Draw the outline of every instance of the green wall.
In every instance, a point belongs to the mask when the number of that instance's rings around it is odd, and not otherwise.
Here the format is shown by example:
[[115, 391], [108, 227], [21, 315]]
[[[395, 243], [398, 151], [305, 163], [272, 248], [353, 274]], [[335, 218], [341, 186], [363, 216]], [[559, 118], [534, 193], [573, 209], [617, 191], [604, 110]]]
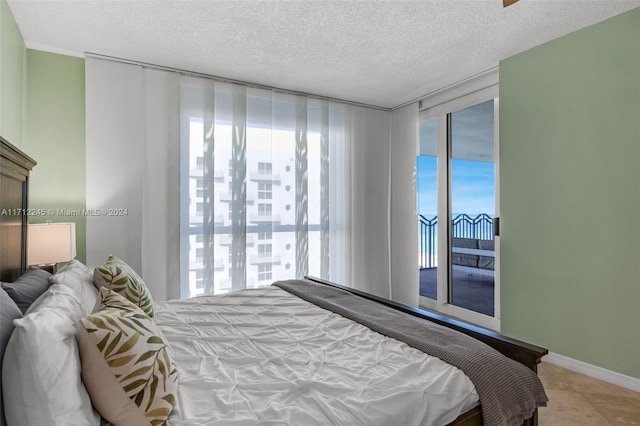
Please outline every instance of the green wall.
[[502, 330], [505, 334], [547, 347], [550, 351], [640, 379], [640, 8], [631, 11], [509, 58], [500, 63], [500, 149], [502, 234], [501, 239], [501, 306]]
[[25, 44], [6, 1], [0, 0], [0, 135], [38, 162], [31, 175], [29, 207], [33, 209], [55, 209], [54, 214], [30, 217], [30, 223], [36, 223], [50, 220], [54, 222], [71, 221], [76, 222], [77, 258], [85, 261], [86, 219], [82, 217], [57, 214], [59, 209], [76, 211], [85, 208], [85, 106], [84, 59], [26, 49]]
[[[27, 49], [27, 78], [24, 151], [38, 162], [31, 175], [29, 204], [32, 209], [55, 209], [54, 214], [31, 217], [30, 222], [36, 223], [48, 220], [55, 222], [76, 222], [77, 259], [85, 262], [86, 221], [84, 216], [68, 215], [65, 211], [80, 211], [86, 207], [85, 130], [85, 108], [84, 59]], [[60, 214], [59, 209], [65, 210]]]
[[0, 0], [0, 135], [19, 148], [23, 148], [23, 122], [26, 50], [23, 39], [18, 29], [12, 14], [5, 0]]

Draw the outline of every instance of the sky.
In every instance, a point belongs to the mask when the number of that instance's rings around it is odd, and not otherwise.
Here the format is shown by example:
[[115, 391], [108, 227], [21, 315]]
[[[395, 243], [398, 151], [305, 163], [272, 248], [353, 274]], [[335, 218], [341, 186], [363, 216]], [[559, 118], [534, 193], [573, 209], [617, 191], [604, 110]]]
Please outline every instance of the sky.
[[[463, 212], [473, 217], [483, 212], [493, 217], [495, 210], [494, 169], [493, 163], [453, 159], [452, 164], [452, 209], [454, 217]], [[436, 216], [436, 158], [427, 156], [417, 156], [417, 193], [418, 213], [428, 218]]]

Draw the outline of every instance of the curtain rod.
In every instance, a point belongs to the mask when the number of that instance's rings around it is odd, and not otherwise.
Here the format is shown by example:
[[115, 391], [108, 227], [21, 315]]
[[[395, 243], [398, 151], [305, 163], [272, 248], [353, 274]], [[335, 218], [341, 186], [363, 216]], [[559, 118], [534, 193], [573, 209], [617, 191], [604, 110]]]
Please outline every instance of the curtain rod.
[[265, 85], [259, 84], [202, 73], [176, 68], [158, 65], [133, 60], [87, 52], [84, 57], [105, 60], [139, 66], [148, 69], [172, 72], [186, 76], [204, 78], [223, 83], [242, 85], [246, 87], [271, 91], [272, 92], [297, 96], [304, 96], [314, 99], [345, 104], [355, 106], [390, 112], [393, 109], [384, 107], [336, 98], [312, 94], [304, 92], [296, 91]]

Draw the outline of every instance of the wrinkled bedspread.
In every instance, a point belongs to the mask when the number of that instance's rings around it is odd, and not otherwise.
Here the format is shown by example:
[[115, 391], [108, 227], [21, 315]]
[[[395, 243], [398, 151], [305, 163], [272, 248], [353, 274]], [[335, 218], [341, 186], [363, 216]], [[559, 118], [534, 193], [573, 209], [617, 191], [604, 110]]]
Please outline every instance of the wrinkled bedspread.
[[273, 284], [323, 308], [344, 316], [385, 335], [403, 341], [409, 345], [459, 368], [472, 380], [479, 396], [485, 426], [521, 425], [524, 421], [532, 416], [537, 407], [546, 406], [548, 399], [541, 382], [536, 374], [520, 363], [504, 356], [489, 346], [467, 335], [440, 325], [422, 319], [358, 296], [341, 289], [304, 280], [277, 281]]
[[405, 344], [372, 331], [366, 327], [309, 303], [277, 287], [241, 291], [224, 295], [156, 303], [156, 321], [171, 345], [179, 372], [178, 404], [170, 418], [172, 426], [230, 425], [445, 425], [478, 403], [478, 396], [469, 378], [458, 369]]

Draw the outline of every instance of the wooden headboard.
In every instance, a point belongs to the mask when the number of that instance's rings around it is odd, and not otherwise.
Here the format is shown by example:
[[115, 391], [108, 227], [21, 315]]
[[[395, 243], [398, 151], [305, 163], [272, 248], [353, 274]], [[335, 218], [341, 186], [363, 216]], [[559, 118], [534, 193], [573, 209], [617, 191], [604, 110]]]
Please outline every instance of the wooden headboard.
[[0, 281], [12, 282], [26, 270], [26, 240], [28, 212], [28, 191], [29, 173], [37, 163], [14, 146], [5, 139], [0, 136]]

